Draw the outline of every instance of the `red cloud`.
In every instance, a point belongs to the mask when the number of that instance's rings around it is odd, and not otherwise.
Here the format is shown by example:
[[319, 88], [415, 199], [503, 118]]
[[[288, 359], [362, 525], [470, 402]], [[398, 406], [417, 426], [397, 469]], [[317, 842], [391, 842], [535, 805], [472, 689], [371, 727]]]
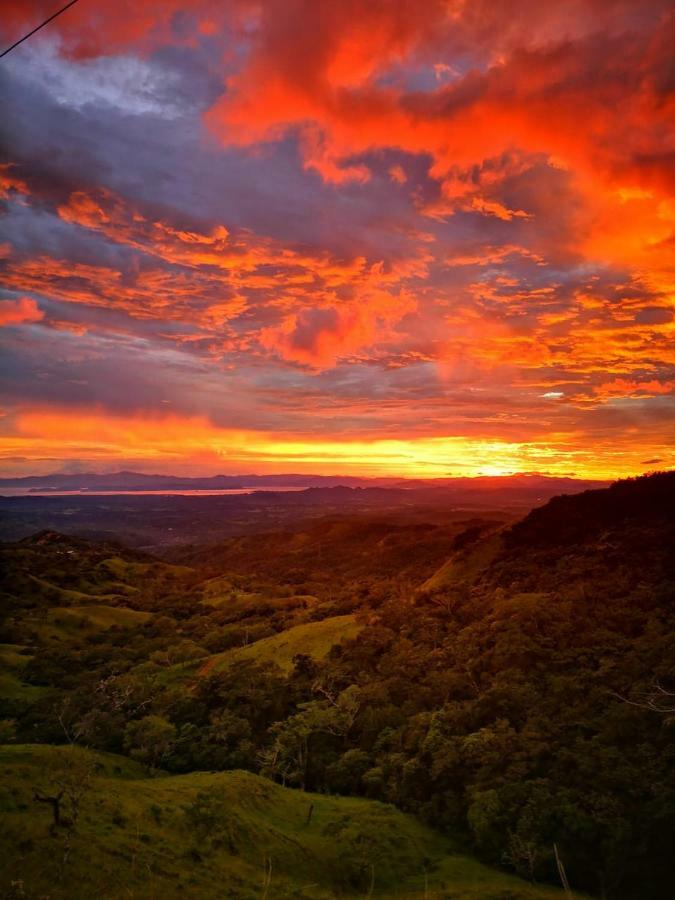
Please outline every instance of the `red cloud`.
[[[128, 0], [117, 0], [113, 3], [98, 4], [94, 7], [85, 3], [77, 4], [48, 25], [50, 32], [59, 34], [65, 51], [76, 57], [91, 57], [125, 49], [130, 46], [148, 48], [177, 40], [176, 30], [172, 28], [172, 18], [186, 6], [184, 0], [145, 0], [141, 4]], [[7, 0], [3, 5], [3, 14], [0, 35], [6, 43], [10, 44], [44, 21], [55, 12], [55, 4], [50, 0]], [[240, 4], [219, 3], [214, 0], [198, 0], [194, 3], [195, 21], [195, 34], [185, 38], [194, 40], [197, 33], [207, 33], [215, 20], [220, 25]]]
[[32, 323], [44, 319], [44, 312], [40, 310], [35, 300], [27, 297], [23, 297], [17, 300], [0, 300], [0, 327]]

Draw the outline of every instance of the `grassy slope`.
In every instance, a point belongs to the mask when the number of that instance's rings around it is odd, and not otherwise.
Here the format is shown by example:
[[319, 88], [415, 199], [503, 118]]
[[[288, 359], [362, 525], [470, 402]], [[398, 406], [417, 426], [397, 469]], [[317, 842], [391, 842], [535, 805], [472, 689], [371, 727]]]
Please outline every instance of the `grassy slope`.
[[48, 619], [52, 624], [59, 623], [65, 628], [84, 627], [89, 630], [100, 630], [115, 626], [128, 628], [141, 624], [150, 618], [152, 614], [123, 607], [117, 607], [98, 604], [96, 605], [75, 605], [68, 607], [54, 607], [48, 611]]
[[[0, 564], [7, 563], [4, 584], [11, 604], [14, 596], [31, 598], [33, 605], [14, 614], [25, 633], [30, 635], [31, 653], [38, 653], [46, 647], [63, 646], [110, 627], [135, 628], [149, 619], [152, 614], [125, 607], [126, 596], [139, 594], [145, 583], [158, 575], [179, 577], [191, 570], [158, 562], [144, 563], [113, 557], [97, 562], [96, 554], [100, 551], [86, 547], [76, 550], [66, 540], [48, 544], [3, 546]], [[44, 695], [49, 689], [24, 683], [21, 674], [30, 657], [19, 652], [23, 648], [17, 645], [0, 644], [0, 698], [29, 704]], [[40, 571], [47, 569], [49, 577], [36, 577], [29, 569]], [[80, 590], [65, 586], [73, 582], [87, 590]]]
[[0, 695], [4, 700], [19, 701], [25, 704], [29, 704], [39, 699], [47, 693], [50, 689], [40, 686], [36, 686], [24, 683], [16, 674], [8, 671], [0, 671]]
[[[365, 896], [374, 870], [374, 896], [464, 900], [551, 900], [562, 895], [557, 890], [533, 887], [452, 852], [449, 841], [394, 808], [374, 801], [313, 795], [286, 789], [246, 772], [207, 773], [149, 778], [141, 767], [121, 757], [64, 747], [0, 746], [0, 853], [7, 864], [0, 871], [0, 892], [9, 897], [11, 881], [23, 881], [23, 895], [30, 900], [47, 896], [53, 900], [176, 897], [213, 898], [320, 898]], [[62, 828], [54, 835], [49, 834], [50, 808], [32, 800], [33, 789], [50, 791], [49, 775], [69, 762], [80, 772], [94, 771], [72, 839], [67, 863], [63, 864], [68, 828]], [[201, 792], [221, 800], [218, 813], [202, 834], [191, 825], [184, 812]], [[263, 890], [265, 867], [271, 863], [272, 878], [267, 893]], [[314, 808], [311, 823], [306, 823], [310, 803]]]
[[266, 606], [272, 605], [277, 608], [296, 608], [303, 607], [308, 608], [316, 605], [320, 602], [317, 597], [307, 594], [296, 594], [289, 592], [282, 595], [269, 588], [265, 592], [243, 590], [235, 586], [232, 579], [226, 576], [219, 576], [214, 578], [210, 578], [201, 584], [202, 598], [201, 603], [206, 606], [225, 609], [229, 612], [240, 612], [249, 611], [254, 614], [257, 604], [262, 604]]
[[[29, 615], [24, 618], [25, 627], [29, 628], [41, 646], [62, 645], [67, 642], [80, 639], [84, 636], [113, 627], [132, 628], [142, 624], [150, 618], [151, 614], [126, 608], [96, 603], [83, 605], [55, 606], [36, 614]], [[3, 667], [3, 660], [0, 655], [0, 671]]]
[[89, 602], [114, 596], [114, 594], [99, 594], [87, 593], [82, 591], [61, 587], [45, 579], [30, 574], [27, 576], [35, 586], [38, 596], [45, 591], [51, 597], [60, 599], [62, 603], [79, 602]]
[[154, 573], [171, 574], [178, 577], [190, 574], [192, 570], [188, 567], [154, 561], [150, 563], [131, 562], [120, 557], [112, 557], [102, 561], [101, 568], [105, 568], [116, 577], [120, 579], [141, 579]]
[[127, 596], [136, 596], [148, 586], [155, 586], [159, 578], [163, 582], [179, 581], [192, 573], [187, 567], [171, 565], [127, 551], [120, 551], [119, 555], [112, 553], [109, 545], [91, 543], [46, 531], [14, 544], [0, 544], [0, 588], [11, 597], [30, 599], [39, 605], [66, 606], [108, 602], [114, 605], [123, 604]]
[[20, 701], [24, 703], [30, 703], [38, 699], [50, 690], [48, 688], [26, 684], [22, 681], [22, 673], [30, 657], [20, 652], [24, 649], [21, 644], [0, 644], [0, 695], [3, 699]]
[[501, 549], [503, 540], [501, 534], [497, 533], [482, 540], [475, 546], [463, 551], [457, 552], [447, 561], [429, 578], [422, 585], [422, 590], [435, 590], [445, 588], [476, 575], [495, 558]]
[[293, 657], [302, 652], [317, 659], [323, 659], [333, 646], [342, 640], [355, 637], [362, 628], [353, 615], [343, 615], [295, 626], [279, 633], [251, 644], [229, 650], [211, 657], [202, 666], [212, 673], [245, 659], [253, 659], [260, 662], [274, 662], [285, 671], [290, 671], [293, 666]]

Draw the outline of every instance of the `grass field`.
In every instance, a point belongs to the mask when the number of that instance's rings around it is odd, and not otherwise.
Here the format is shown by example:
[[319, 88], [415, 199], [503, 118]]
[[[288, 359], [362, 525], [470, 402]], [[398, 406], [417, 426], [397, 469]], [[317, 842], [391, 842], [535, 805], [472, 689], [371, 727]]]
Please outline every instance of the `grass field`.
[[133, 580], [159, 574], [180, 577], [190, 574], [192, 571], [189, 567], [168, 564], [155, 561], [148, 563], [135, 562], [126, 560], [120, 557], [113, 557], [103, 560], [100, 564], [100, 568], [105, 570], [120, 580], [129, 579]]
[[234, 612], [249, 611], [253, 614], [259, 606], [278, 608], [309, 608], [319, 603], [318, 597], [307, 594], [298, 594], [278, 595], [273, 592], [271, 596], [267, 592], [255, 591], [246, 591], [236, 587], [230, 578], [220, 576], [206, 580], [201, 586], [202, 594], [201, 604], [215, 608], [226, 608], [228, 612]]
[[30, 658], [30, 656], [22, 652], [25, 648], [21, 645], [15, 644], [4, 643], [0, 645], [0, 665], [4, 668], [20, 671], [24, 668]]
[[122, 628], [133, 628], [142, 624], [150, 618], [151, 614], [122, 607], [111, 606], [101, 603], [88, 603], [75, 605], [51, 607], [43, 612], [25, 617], [24, 624], [40, 645], [51, 646], [57, 642], [72, 641], [105, 630], [114, 626]]
[[5, 671], [0, 671], [0, 697], [4, 700], [19, 701], [25, 704], [29, 704], [40, 698], [49, 692], [49, 688], [26, 684], [14, 673]]
[[445, 588], [476, 575], [496, 557], [502, 546], [502, 539], [501, 534], [497, 533], [481, 541], [477, 546], [455, 554], [428, 579], [421, 586], [422, 590], [430, 591]]
[[83, 605], [65, 607], [55, 607], [49, 610], [47, 617], [50, 623], [69, 629], [83, 627], [89, 630], [102, 630], [115, 626], [127, 628], [136, 626], [148, 620], [151, 614], [122, 607], [109, 606], [101, 604]]
[[32, 575], [28, 575], [28, 577], [38, 590], [43, 593], [52, 600], [58, 600], [65, 604], [87, 602], [96, 602], [107, 599], [115, 595], [111, 592], [103, 594], [99, 593], [87, 593], [82, 591], [61, 587], [44, 579], [36, 577]]
[[49, 689], [44, 687], [27, 684], [22, 681], [22, 672], [31, 657], [20, 652], [24, 649], [20, 644], [0, 644], [0, 696], [3, 700], [18, 701], [29, 704], [47, 693]]
[[[6, 745], [0, 748], [0, 849], [4, 862], [0, 875], [1, 896], [66, 900], [133, 898], [210, 898], [318, 900], [341, 897], [416, 898], [466, 900], [552, 900], [563, 895], [555, 889], [533, 887], [453, 852], [450, 841], [392, 807], [374, 801], [314, 795], [287, 789], [247, 772], [233, 772], [151, 777], [139, 766], [125, 758], [68, 747]], [[79, 815], [73, 829], [67, 821], [73, 813], [66, 800], [62, 801], [65, 824], [50, 832], [52, 816], [49, 804], [34, 802], [32, 792], [55, 793], [57, 782], [79, 800]]]
[[353, 615], [344, 615], [298, 625], [271, 636], [242, 647], [235, 648], [213, 656], [203, 664], [208, 667], [207, 671], [216, 671], [240, 661], [252, 659], [261, 662], [274, 662], [285, 671], [290, 671], [293, 666], [293, 658], [300, 653], [309, 655], [316, 659], [323, 659], [333, 646], [342, 640], [355, 637], [362, 628]]

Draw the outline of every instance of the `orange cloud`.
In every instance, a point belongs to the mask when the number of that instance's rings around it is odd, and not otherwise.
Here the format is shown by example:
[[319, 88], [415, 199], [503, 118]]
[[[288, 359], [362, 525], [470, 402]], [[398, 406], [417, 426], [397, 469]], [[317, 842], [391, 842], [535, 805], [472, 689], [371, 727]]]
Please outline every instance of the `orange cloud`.
[[[135, 318], [159, 318], [190, 323], [206, 331], [219, 330], [227, 322], [243, 315], [255, 301], [258, 313], [265, 309], [276, 323], [259, 329], [259, 346], [293, 362], [324, 367], [371, 344], [390, 339], [392, 327], [417, 306], [406, 286], [407, 280], [425, 278], [430, 255], [425, 234], [420, 236], [420, 245], [414, 245], [409, 257], [389, 262], [370, 262], [362, 256], [339, 260], [328, 253], [287, 247], [279, 242], [247, 232], [234, 235], [222, 224], [205, 233], [180, 229], [161, 221], [152, 221], [118, 195], [101, 188], [95, 192], [75, 191], [56, 211], [63, 221], [101, 234], [111, 242], [135, 249], [158, 261], [179, 269], [145, 265], [130, 278], [107, 266], [76, 263], [45, 257], [25, 259], [10, 256], [6, 265], [6, 284], [13, 289], [38, 292], [72, 303], [124, 310]], [[255, 334], [257, 322], [249, 318], [249, 329]]]
[[339, 358], [348, 356], [379, 341], [385, 342], [390, 336], [390, 329], [406, 315], [416, 310], [416, 301], [403, 292], [397, 295], [380, 290], [371, 290], [365, 292], [354, 301], [339, 307], [306, 308], [285, 318], [280, 325], [264, 329], [259, 336], [262, 345], [277, 352], [281, 357], [319, 368], [330, 366]]
[[[443, 183], [443, 206], [428, 206], [431, 214], [444, 215], [464, 206], [507, 221], [529, 216], [527, 209], [511, 208], [499, 195], [500, 176], [496, 178], [487, 194], [471, 180], [476, 167], [515, 149], [528, 158], [546, 158], [552, 167], [567, 170], [579, 198], [582, 233], [577, 234], [576, 249], [592, 259], [624, 263], [627, 249], [634, 259], [673, 235], [674, 226], [667, 205], [675, 192], [672, 161], [675, 102], [664, 86], [675, 36], [675, 19], [663, 3], [654, 3], [653, 31], [631, 35], [627, 7], [578, 4], [574, 16], [547, 6], [529, 32], [513, 24], [525, 10], [508, 12], [497, 5], [425, 4], [423, 12], [408, 5], [371, 4], [364, 1], [345, 5], [293, 4], [290, 10], [265, 3], [250, 58], [244, 69], [228, 79], [226, 93], [206, 115], [207, 124], [226, 143], [244, 145], [277, 138], [294, 129], [300, 133], [304, 164], [334, 184], [365, 180], [369, 174], [366, 163], [354, 159], [375, 149], [390, 147], [433, 156], [431, 174]], [[438, 72], [438, 53], [464, 39], [486, 58], [484, 70], [473, 69], [427, 91], [409, 91], [398, 81], [384, 83], [379, 79], [399, 65], [425, 59]], [[448, 190], [447, 178], [454, 170], [464, 181], [464, 199]], [[625, 208], [625, 197], [639, 197], [641, 207], [636, 221], [635, 209]], [[294, 22], [292, 33], [284, 23]]]
[[8, 199], [12, 191], [21, 194], [28, 194], [29, 190], [28, 186], [24, 180], [12, 172], [15, 167], [10, 163], [0, 164], [0, 199]]
[[388, 171], [390, 177], [393, 182], [400, 184], [404, 184], [407, 180], [407, 176], [404, 169], [401, 165], [395, 165], [390, 167]]
[[635, 381], [617, 378], [612, 381], [600, 384], [594, 388], [594, 394], [604, 399], [615, 397], [629, 397], [636, 398], [672, 394], [675, 390], [675, 381], [658, 381], [654, 379], [647, 381]]

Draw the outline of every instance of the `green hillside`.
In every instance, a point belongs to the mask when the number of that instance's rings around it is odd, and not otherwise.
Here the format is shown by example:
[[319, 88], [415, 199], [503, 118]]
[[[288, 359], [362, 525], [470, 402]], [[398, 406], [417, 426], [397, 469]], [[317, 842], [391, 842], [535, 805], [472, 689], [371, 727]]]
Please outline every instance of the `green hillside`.
[[133, 627], [148, 620], [151, 614], [127, 608], [109, 606], [102, 604], [95, 605], [74, 605], [70, 607], [54, 607], [49, 611], [48, 618], [50, 622], [66, 628], [89, 628], [93, 630], [109, 628], [113, 626], [126, 627]]
[[267, 638], [213, 656], [202, 665], [202, 673], [217, 671], [243, 660], [254, 660], [258, 662], [274, 662], [285, 671], [290, 671], [293, 666], [293, 658], [299, 654], [305, 654], [317, 660], [325, 658], [331, 648], [342, 640], [355, 637], [361, 630], [363, 626], [358, 623], [354, 615], [343, 615], [298, 625]]
[[480, 541], [477, 545], [464, 550], [458, 550], [428, 579], [422, 585], [422, 590], [436, 590], [442, 588], [446, 588], [471, 579], [492, 562], [502, 548], [502, 536], [498, 533]]
[[[68, 747], [19, 745], [0, 747], [0, 841], [5, 862], [0, 879], [3, 896], [61, 900], [168, 897], [221, 898], [282, 898], [383, 897], [534, 900], [563, 896], [558, 890], [533, 887], [513, 877], [502, 875], [454, 851], [449, 841], [391, 806], [362, 799], [336, 798], [286, 789], [256, 775], [242, 771], [150, 777], [143, 768], [125, 758]], [[60, 826], [53, 829], [50, 804], [33, 800], [35, 796], [53, 796], [64, 787]], [[78, 810], [73, 824], [73, 800]]]
[[16, 702], [28, 705], [44, 696], [50, 690], [46, 687], [27, 684], [23, 682], [23, 673], [26, 666], [32, 657], [25, 652], [26, 648], [19, 644], [2, 643], [0, 647], [0, 697], [12, 702]]
[[135, 597], [160, 583], [168, 587], [173, 583], [180, 583], [192, 573], [190, 569], [161, 562], [147, 555], [121, 548], [113, 544], [96, 544], [50, 531], [44, 531], [13, 544], [0, 545], [0, 588], [10, 596], [35, 605], [64, 606], [86, 603], [120, 601]]

